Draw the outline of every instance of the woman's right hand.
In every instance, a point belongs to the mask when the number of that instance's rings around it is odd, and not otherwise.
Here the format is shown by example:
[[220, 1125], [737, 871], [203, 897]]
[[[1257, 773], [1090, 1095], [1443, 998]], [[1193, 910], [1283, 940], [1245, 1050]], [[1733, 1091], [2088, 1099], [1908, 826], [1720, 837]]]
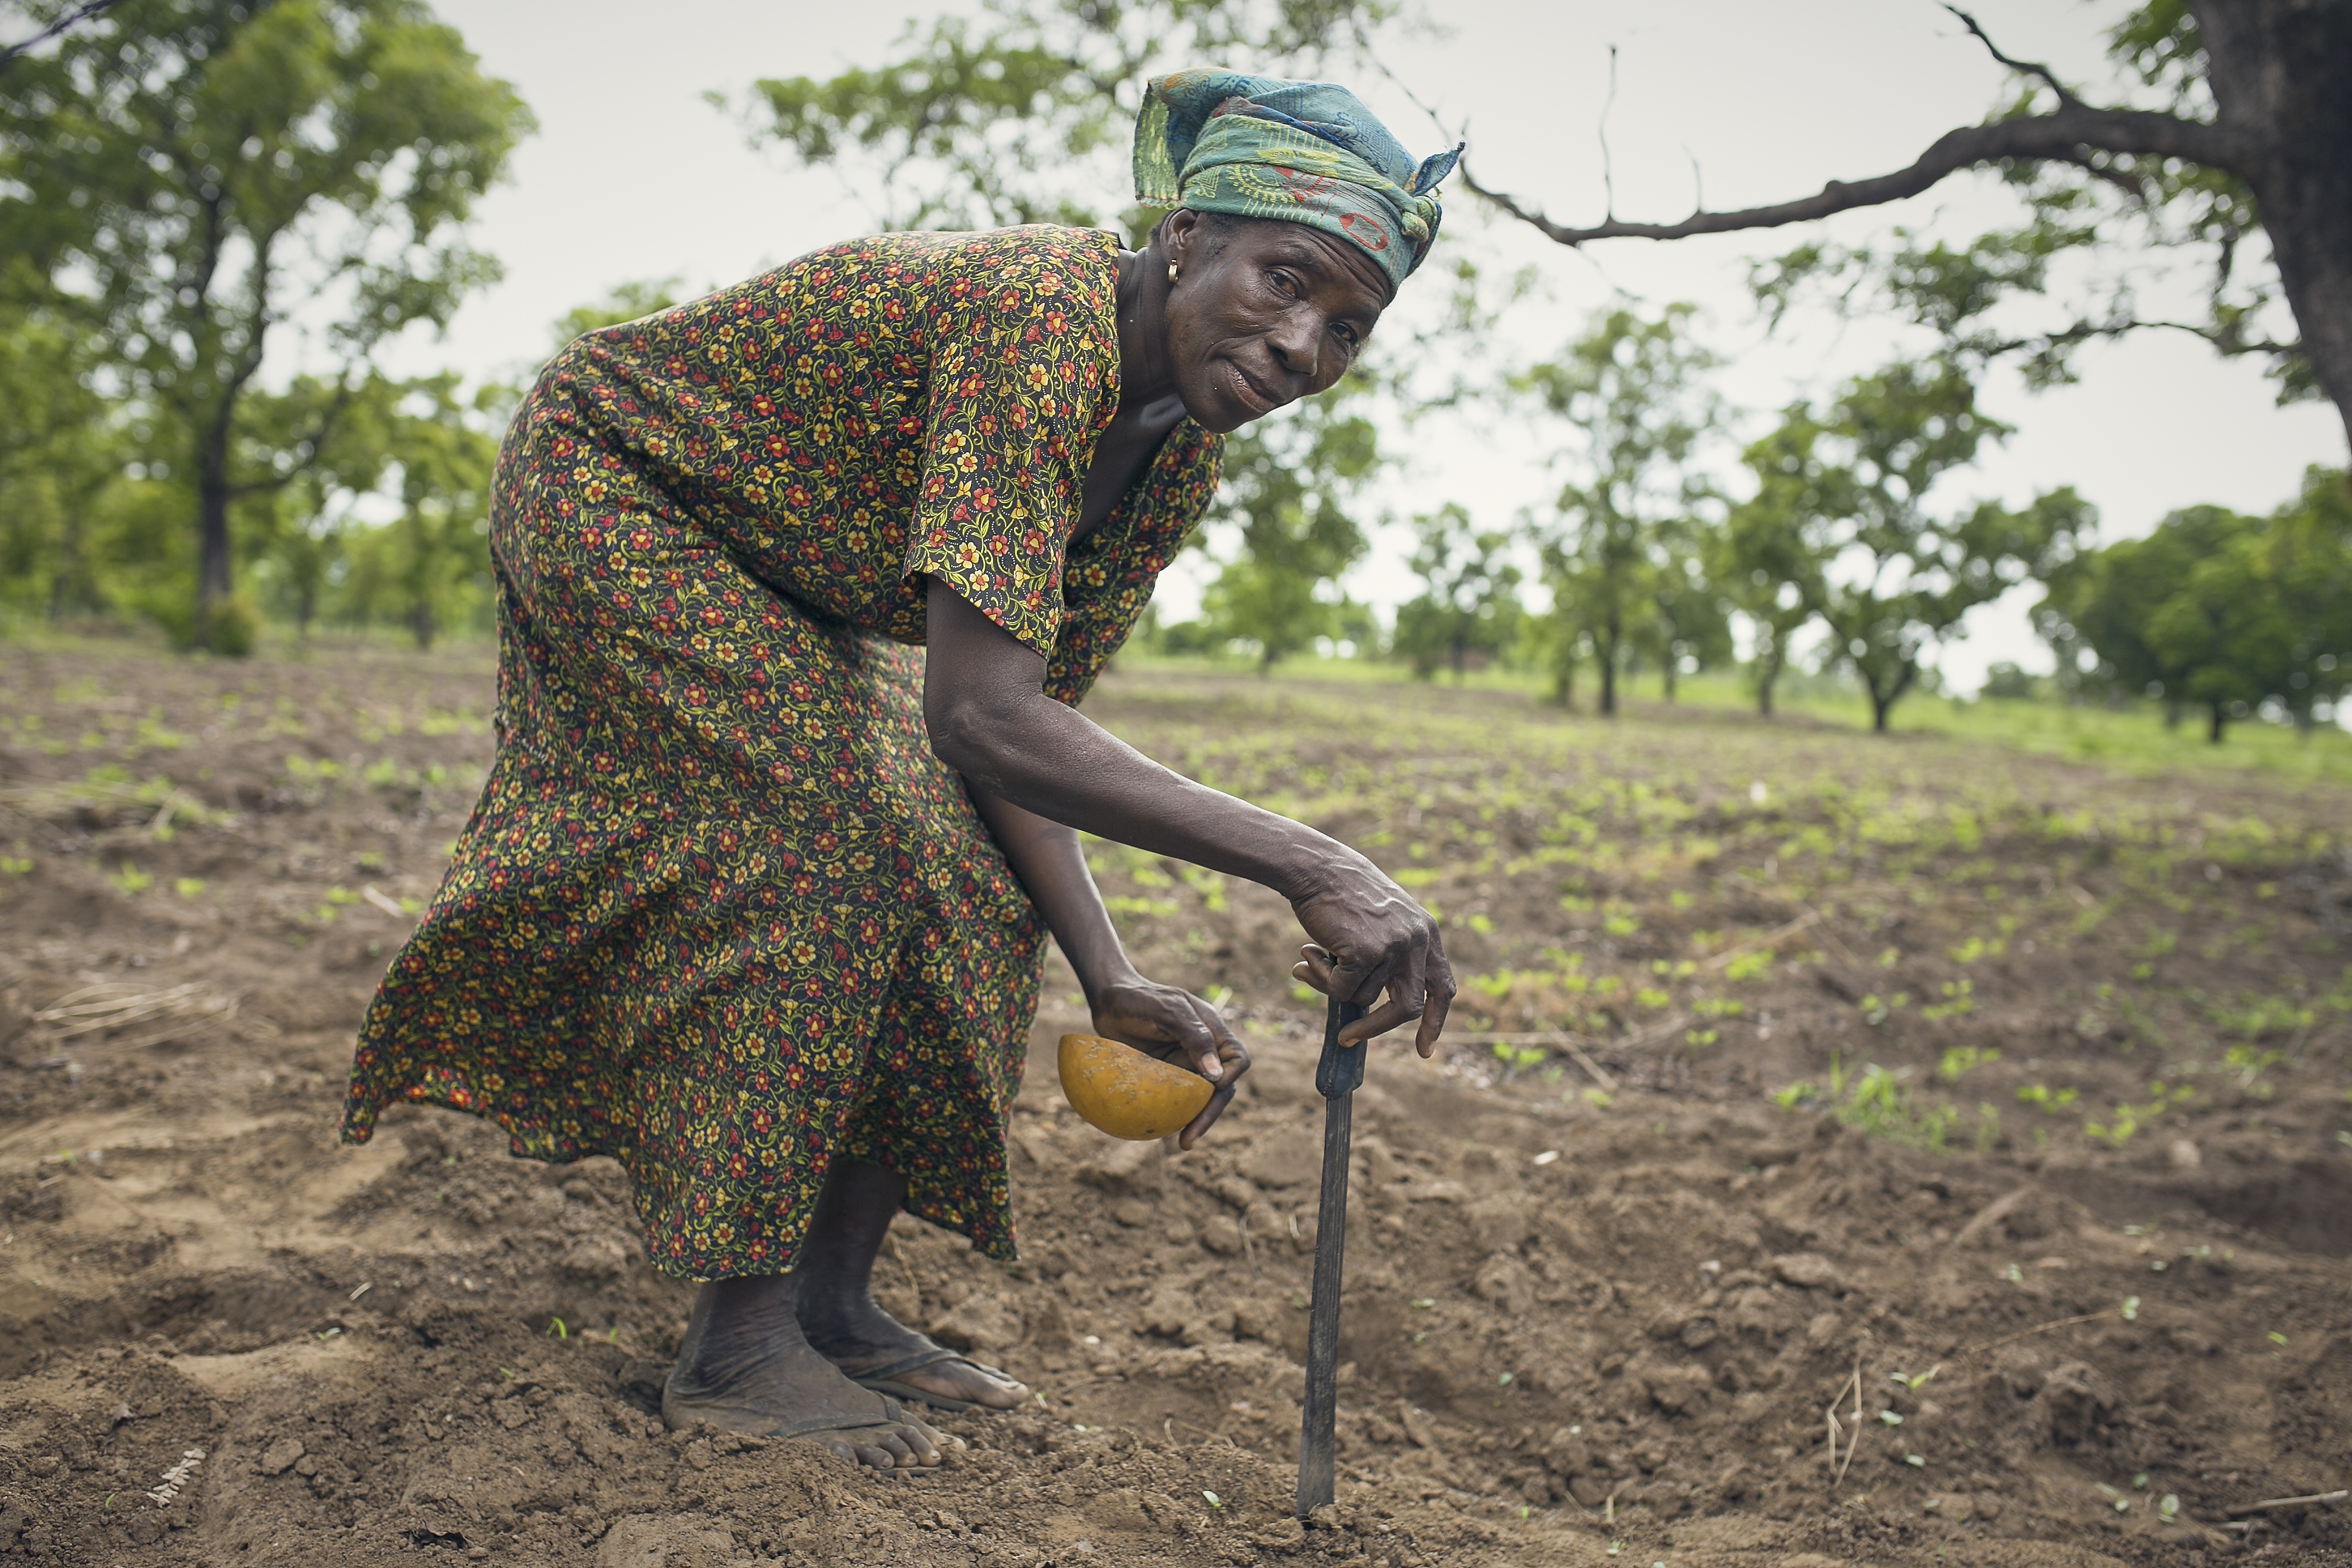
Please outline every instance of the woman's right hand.
[[1294, 901], [1294, 911], [1311, 939], [1293, 976], [1325, 994], [1366, 1008], [1366, 1016], [1340, 1030], [1339, 1045], [1349, 1047], [1418, 1018], [1415, 1049], [1425, 1059], [1433, 1055], [1456, 987], [1435, 921], [1419, 902], [1368, 860], [1358, 857], [1331, 868], [1319, 889]]

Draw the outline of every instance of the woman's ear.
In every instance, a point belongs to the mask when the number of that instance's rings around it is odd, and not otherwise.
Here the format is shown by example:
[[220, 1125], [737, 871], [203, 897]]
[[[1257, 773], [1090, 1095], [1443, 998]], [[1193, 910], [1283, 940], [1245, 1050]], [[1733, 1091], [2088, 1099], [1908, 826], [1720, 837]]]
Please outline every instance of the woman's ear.
[[1201, 215], [1192, 209], [1179, 208], [1168, 214], [1160, 226], [1159, 236], [1164, 252], [1169, 261], [1181, 269], [1189, 265], [1193, 258], [1202, 232]]

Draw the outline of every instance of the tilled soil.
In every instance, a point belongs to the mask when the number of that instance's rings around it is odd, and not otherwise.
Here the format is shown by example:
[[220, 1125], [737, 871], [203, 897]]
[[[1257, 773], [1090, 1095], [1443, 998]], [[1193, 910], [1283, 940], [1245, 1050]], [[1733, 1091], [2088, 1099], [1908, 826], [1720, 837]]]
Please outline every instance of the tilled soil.
[[877, 1273], [883, 1305], [1040, 1390], [1018, 1415], [945, 1418], [969, 1445], [941, 1473], [877, 1480], [806, 1447], [663, 1430], [654, 1410], [688, 1293], [646, 1266], [619, 1168], [515, 1162], [497, 1129], [440, 1110], [395, 1110], [367, 1148], [337, 1148], [332, 1131], [352, 1026], [470, 804], [490, 749], [487, 658], [340, 647], [235, 666], [71, 646], [0, 650], [0, 1559], [69, 1563], [975, 1564], [1712, 1564], [2352, 1563], [2352, 1507], [2322, 1500], [2352, 1479], [2352, 1177], [2340, 793], [2221, 773], [2137, 780], [2054, 762], [1652, 710], [1609, 730], [1497, 696], [1143, 674], [1109, 680], [1089, 710], [1153, 753], [1369, 845], [1443, 912], [1465, 984], [1456, 1044], [1434, 1065], [1379, 1047], [1360, 1100], [1342, 1354], [1340, 1501], [1303, 1528], [1289, 1518], [1319, 1131], [1311, 1012], [1283, 974], [1296, 938], [1277, 900], [1105, 848], [1101, 876], [1149, 970], [1223, 995], [1258, 1056], [1234, 1111], [1193, 1154], [1102, 1140], [1067, 1112], [1052, 1080], [1052, 1039], [1084, 1022], [1056, 960], [1013, 1136], [1024, 1260], [1006, 1268], [903, 1216]]

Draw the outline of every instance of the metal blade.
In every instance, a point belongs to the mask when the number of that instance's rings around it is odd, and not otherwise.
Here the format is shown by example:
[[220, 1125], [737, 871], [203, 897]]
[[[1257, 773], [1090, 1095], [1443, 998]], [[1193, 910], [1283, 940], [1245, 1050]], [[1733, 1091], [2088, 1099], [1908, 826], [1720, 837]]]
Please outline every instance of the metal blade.
[[1369, 1042], [1343, 1050], [1337, 1042], [1340, 1028], [1362, 1016], [1365, 1009], [1334, 999], [1328, 1005], [1326, 1037], [1317, 1073], [1317, 1088], [1326, 1098], [1326, 1119], [1302, 1420], [1296, 1516], [1303, 1521], [1316, 1508], [1333, 1501], [1335, 1492], [1336, 1377], [1352, 1123], [1352, 1092], [1362, 1081]]

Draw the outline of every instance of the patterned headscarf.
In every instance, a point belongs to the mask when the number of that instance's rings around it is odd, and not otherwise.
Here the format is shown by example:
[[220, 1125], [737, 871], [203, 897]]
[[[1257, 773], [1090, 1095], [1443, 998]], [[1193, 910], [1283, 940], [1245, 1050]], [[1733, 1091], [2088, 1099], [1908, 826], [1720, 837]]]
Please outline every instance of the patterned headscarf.
[[1460, 146], [1415, 163], [1383, 125], [1345, 87], [1197, 68], [1150, 80], [1135, 133], [1134, 168], [1138, 199], [1148, 205], [1298, 222], [1343, 237], [1370, 255], [1397, 287], [1418, 267], [1436, 236], [1442, 214], [1435, 187], [1456, 164]]

